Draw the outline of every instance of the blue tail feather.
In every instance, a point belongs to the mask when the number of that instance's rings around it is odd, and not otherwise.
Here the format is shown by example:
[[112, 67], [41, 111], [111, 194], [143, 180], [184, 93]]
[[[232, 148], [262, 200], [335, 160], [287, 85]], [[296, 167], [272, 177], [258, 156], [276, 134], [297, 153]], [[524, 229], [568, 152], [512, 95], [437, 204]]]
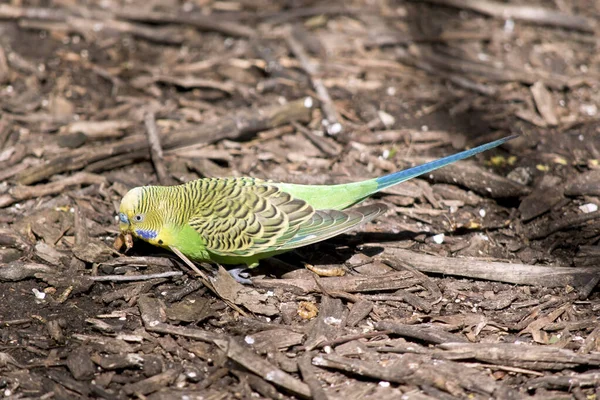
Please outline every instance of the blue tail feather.
[[377, 191], [381, 190], [385, 188], [413, 178], [463, 159], [470, 157], [479, 153], [496, 147], [518, 136], [519, 135], [512, 135], [471, 149], [430, 162], [414, 167], [383, 176], [374, 180], [378, 183]]

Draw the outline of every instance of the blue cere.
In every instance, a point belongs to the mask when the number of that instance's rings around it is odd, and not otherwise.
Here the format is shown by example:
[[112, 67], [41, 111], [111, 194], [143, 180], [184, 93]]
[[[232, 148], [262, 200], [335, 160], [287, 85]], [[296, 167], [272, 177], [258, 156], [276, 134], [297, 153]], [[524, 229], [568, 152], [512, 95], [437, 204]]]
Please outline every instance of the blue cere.
[[144, 239], [152, 239], [156, 238], [157, 234], [157, 232], [152, 230], [147, 230], [137, 229], [136, 231], [137, 235]]
[[125, 223], [129, 223], [128, 217], [123, 213], [119, 213], [119, 218], [120, 222]]

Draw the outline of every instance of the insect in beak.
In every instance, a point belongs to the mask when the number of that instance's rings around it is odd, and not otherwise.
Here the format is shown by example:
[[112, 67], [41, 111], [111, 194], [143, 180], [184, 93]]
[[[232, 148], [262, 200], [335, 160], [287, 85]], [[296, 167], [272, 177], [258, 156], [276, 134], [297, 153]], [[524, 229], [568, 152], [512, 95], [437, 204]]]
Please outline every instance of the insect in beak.
[[133, 247], [133, 238], [130, 232], [123, 231], [118, 235], [113, 244], [113, 249], [114, 247], [117, 251], [120, 250], [125, 244], [126, 250], [124, 251], [127, 251]]

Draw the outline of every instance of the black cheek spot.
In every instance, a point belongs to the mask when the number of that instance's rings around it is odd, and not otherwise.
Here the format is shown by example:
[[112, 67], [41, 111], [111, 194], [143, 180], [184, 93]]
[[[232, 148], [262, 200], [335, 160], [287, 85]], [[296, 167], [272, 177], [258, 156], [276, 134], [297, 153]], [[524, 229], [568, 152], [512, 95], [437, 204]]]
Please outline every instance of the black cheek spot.
[[159, 245], [162, 245], [163, 243], [163, 241], [159, 239], [158, 242]]

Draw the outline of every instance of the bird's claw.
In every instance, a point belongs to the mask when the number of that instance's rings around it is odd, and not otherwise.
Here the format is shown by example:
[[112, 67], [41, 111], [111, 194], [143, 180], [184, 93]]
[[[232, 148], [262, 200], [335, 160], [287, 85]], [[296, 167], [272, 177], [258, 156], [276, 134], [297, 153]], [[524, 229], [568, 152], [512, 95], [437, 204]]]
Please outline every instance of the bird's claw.
[[248, 267], [237, 267], [239, 268], [228, 269], [229, 274], [239, 283], [247, 285], [252, 285], [252, 280], [248, 278], [252, 275], [248, 272], [247, 273]]

